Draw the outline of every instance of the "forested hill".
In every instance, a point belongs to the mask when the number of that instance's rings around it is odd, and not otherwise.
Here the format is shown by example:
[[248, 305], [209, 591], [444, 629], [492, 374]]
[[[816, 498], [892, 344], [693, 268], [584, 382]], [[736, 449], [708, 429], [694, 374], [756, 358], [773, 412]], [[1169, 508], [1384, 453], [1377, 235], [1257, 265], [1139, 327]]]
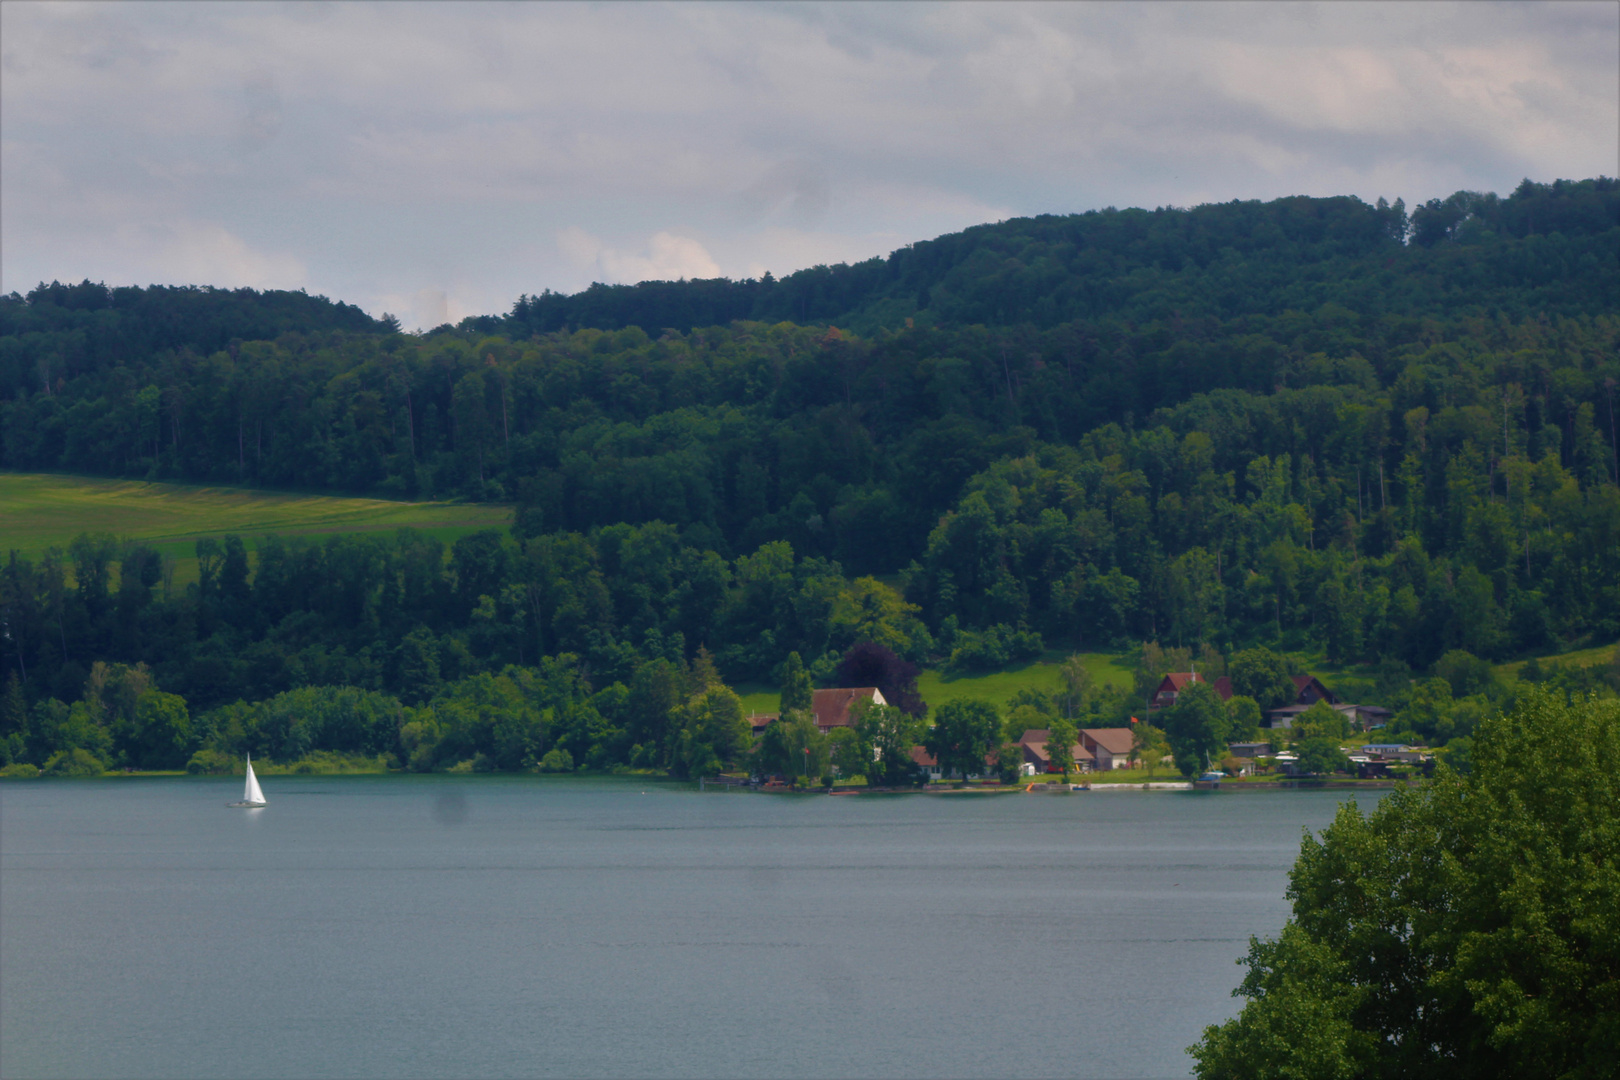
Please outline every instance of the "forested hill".
[[[574, 296], [548, 292], [520, 298], [506, 321], [533, 333], [572, 328], [682, 330], [743, 320], [829, 323], [863, 333], [913, 324], [1055, 325], [1076, 319], [1121, 318], [1136, 321], [1309, 311], [1333, 301], [1365, 314], [1505, 313], [1519, 319], [1533, 312], [1571, 314], [1607, 308], [1620, 288], [1611, 230], [1620, 225], [1620, 187], [1611, 179], [1543, 185], [1526, 181], [1508, 198], [1465, 192], [1419, 206], [1408, 219], [1403, 204], [1370, 206], [1354, 198], [1291, 198], [1200, 206], [1189, 210], [1107, 210], [1067, 216], [1043, 216], [979, 226], [857, 264], [808, 268], [778, 280], [706, 280], [594, 286]], [[484, 318], [479, 327], [491, 333], [498, 321]]]
[[[726, 677], [766, 677], [792, 649], [819, 665], [859, 640], [880, 640], [911, 660], [992, 666], [1050, 643], [1096, 647], [1154, 638], [1181, 645], [1319, 647], [1336, 659], [1428, 665], [1449, 648], [1495, 659], [1620, 634], [1620, 455], [1614, 442], [1620, 357], [1620, 186], [1602, 180], [1523, 186], [1507, 199], [1461, 193], [1413, 212], [1332, 198], [1007, 222], [912, 247], [886, 261], [762, 282], [644, 286], [519, 302], [514, 311], [417, 336], [303, 294], [48, 286], [0, 301], [0, 467], [517, 503], [515, 535], [462, 546], [449, 562], [432, 543], [352, 538], [276, 547], [275, 575], [236, 562], [226, 604], [218, 581], [151, 605], [152, 553], [100, 541], [0, 575], [11, 649], [47, 684], [71, 688], [95, 659], [151, 662], [165, 686], [205, 704], [322, 679], [427, 695], [435, 681], [567, 652], [608, 682], [653, 657], [709, 646]], [[694, 298], [740, 290], [803, 300], [803, 322], [703, 310]], [[570, 310], [595, 298], [642, 324], [604, 331]]]
[[227, 289], [193, 286], [108, 287], [85, 280], [78, 285], [42, 284], [25, 296], [0, 297], [0, 369], [7, 398], [31, 380], [35, 389], [50, 390], [49, 382], [70, 380], [84, 373], [148, 362], [157, 355], [181, 351], [207, 355], [240, 342], [273, 339], [284, 333], [310, 333], [337, 330], [355, 333], [398, 331], [398, 322], [374, 319], [357, 307], [298, 291]]

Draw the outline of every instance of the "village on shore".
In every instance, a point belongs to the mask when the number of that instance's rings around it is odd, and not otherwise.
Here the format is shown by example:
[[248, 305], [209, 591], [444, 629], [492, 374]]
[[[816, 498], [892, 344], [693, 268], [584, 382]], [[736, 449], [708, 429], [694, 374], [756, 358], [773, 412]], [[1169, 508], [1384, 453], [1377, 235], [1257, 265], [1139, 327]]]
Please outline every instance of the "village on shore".
[[[1210, 680], [1195, 671], [1164, 674], [1140, 720], [1133, 716], [1131, 727], [1078, 728], [1065, 760], [1054, 748], [1051, 728], [1026, 728], [1013, 744], [1019, 752], [1015, 770], [1003, 766], [997, 750], [987, 754], [982, 772], [945, 767], [923, 744], [909, 746], [910, 784], [904, 786], [843, 783], [836, 763], [820, 783], [810, 777], [757, 772], [742, 772], [700, 778], [700, 788], [781, 792], [820, 790], [832, 794], [854, 794], [861, 790], [961, 791], [1192, 790], [1231, 789], [1262, 790], [1333, 786], [1383, 787], [1415, 774], [1432, 775], [1435, 758], [1429, 747], [1369, 741], [1343, 746], [1341, 767], [1331, 772], [1314, 769], [1286, 746], [1297, 721], [1313, 709], [1329, 709], [1342, 718], [1343, 732], [1371, 733], [1387, 725], [1393, 713], [1381, 706], [1345, 702], [1313, 674], [1293, 675], [1294, 700], [1263, 711], [1262, 727], [1278, 736], [1227, 742], [1225, 754], [1194, 778], [1179, 778], [1164, 744], [1154, 742], [1151, 721], [1174, 707], [1190, 686], [1207, 684], [1224, 704], [1235, 695], [1227, 675]], [[865, 710], [890, 704], [877, 686], [813, 689], [808, 711], [818, 733], [824, 737], [855, 728]], [[747, 719], [756, 745], [782, 717], [781, 712], [752, 714]], [[1159, 766], [1168, 769], [1163, 780], [1154, 775]], [[1147, 778], [1138, 782], [1142, 768], [1149, 769]]]

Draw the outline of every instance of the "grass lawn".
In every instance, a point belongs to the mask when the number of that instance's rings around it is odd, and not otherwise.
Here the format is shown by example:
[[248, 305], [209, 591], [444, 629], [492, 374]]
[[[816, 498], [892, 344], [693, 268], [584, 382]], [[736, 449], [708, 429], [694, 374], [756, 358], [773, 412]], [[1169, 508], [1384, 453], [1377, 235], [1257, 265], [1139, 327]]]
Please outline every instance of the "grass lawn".
[[0, 472], [0, 554], [13, 549], [34, 560], [49, 546], [64, 547], [81, 532], [108, 532], [123, 539], [140, 540], [176, 562], [175, 582], [183, 584], [196, 578], [195, 540], [238, 533], [253, 551], [253, 539], [274, 533], [290, 536], [416, 528], [447, 543], [483, 528], [506, 528], [511, 522], [511, 508], [500, 505], [394, 501], [274, 492], [242, 488], [112, 480], [62, 475]]
[[[1538, 657], [1538, 661], [1544, 664], [1550, 661], [1568, 667], [1584, 667], [1611, 662], [1620, 646], [1614, 643], [1565, 653]], [[1527, 661], [1517, 661], [1494, 666], [1497, 674], [1504, 678], [1516, 679], [1519, 671]]]
[[[1019, 689], [1032, 688], [1053, 694], [1060, 689], [1059, 666], [1066, 658], [1066, 654], [1050, 652], [1037, 661], [993, 673], [962, 675], [951, 674], [935, 669], [925, 669], [918, 680], [919, 690], [932, 709], [947, 701], [958, 698], [980, 698], [1004, 708]], [[1131, 670], [1119, 663], [1113, 654], [1101, 653], [1080, 654], [1098, 687], [1113, 685], [1130, 687], [1133, 679]]]
[[[983, 698], [1004, 709], [1018, 690], [1029, 687], [1053, 693], [1059, 689], [1058, 668], [1067, 655], [1053, 651], [1034, 662], [992, 673], [968, 675], [949, 674], [936, 669], [924, 669], [918, 680], [918, 689], [932, 711], [944, 702], [959, 698]], [[1113, 653], [1080, 654], [1098, 686], [1117, 685], [1129, 687], [1132, 683], [1132, 671], [1117, 662]], [[775, 713], [779, 706], [779, 689], [763, 683], [742, 683], [732, 687], [742, 699], [745, 714]]]

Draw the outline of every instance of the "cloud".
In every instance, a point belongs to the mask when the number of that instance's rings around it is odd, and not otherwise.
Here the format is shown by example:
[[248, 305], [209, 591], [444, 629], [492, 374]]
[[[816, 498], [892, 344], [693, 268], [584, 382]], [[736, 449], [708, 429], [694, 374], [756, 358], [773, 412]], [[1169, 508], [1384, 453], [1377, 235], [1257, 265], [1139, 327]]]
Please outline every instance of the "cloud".
[[723, 276], [719, 266], [699, 241], [663, 230], [653, 234], [643, 252], [629, 252], [607, 247], [598, 239], [576, 226], [558, 233], [557, 246], [578, 270], [593, 273], [593, 279], [611, 283], [634, 283], [643, 281], [712, 278]]
[[446, 301], [502, 309], [518, 294], [612, 280], [793, 271], [797, 259], [854, 258], [1008, 215], [1303, 194], [1424, 199], [1462, 188], [1507, 191], [1519, 181], [1620, 172], [1620, 6], [1592, 4], [827, 4], [823, 5], [75, 4], [6, 2], [0, 14], [0, 288], [26, 288], [44, 274], [152, 281], [182, 270], [287, 279], [344, 299], [413, 298], [430, 282]]

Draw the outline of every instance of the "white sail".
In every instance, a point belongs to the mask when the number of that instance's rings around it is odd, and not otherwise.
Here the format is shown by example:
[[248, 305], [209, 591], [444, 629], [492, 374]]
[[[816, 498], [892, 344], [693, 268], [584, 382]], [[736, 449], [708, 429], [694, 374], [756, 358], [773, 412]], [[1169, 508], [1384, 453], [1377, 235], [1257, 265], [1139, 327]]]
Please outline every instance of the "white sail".
[[251, 763], [251, 755], [247, 759], [245, 788], [243, 802], [247, 804], [258, 805], [265, 805], [266, 801], [253, 771]]

